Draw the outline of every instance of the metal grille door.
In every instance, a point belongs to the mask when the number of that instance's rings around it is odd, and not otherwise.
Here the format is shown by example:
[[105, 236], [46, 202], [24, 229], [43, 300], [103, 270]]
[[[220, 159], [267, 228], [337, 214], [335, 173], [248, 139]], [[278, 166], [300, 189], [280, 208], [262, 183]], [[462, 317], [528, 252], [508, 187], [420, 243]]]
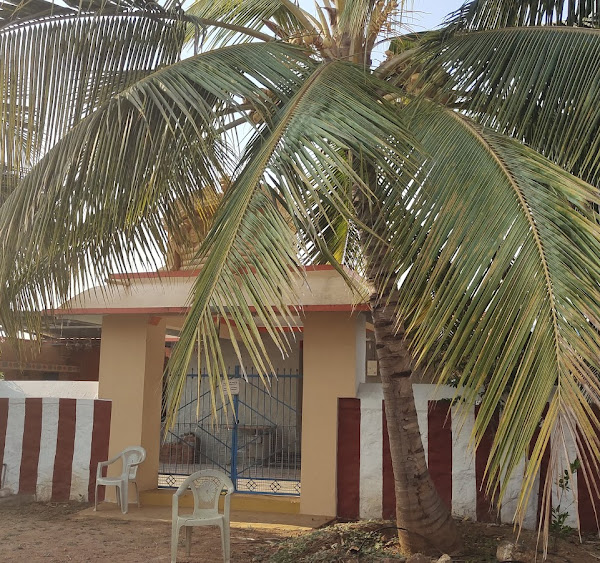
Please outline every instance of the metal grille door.
[[211, 411], [210, 396], [207, 383], [200, 386], [202, 393], [198, 398], [198, 375], [189, 375], [177, 422], [161, 447], [159, 478], [159, 487], [177, 487], [186, 476], [200, 469], [218, 468], [230, 475], [237, 491], [251, 493], [300, 495], [301, 436], [301, 411], [302, 379], [299, 373], [279, 373], [268, 389], [257, 374], [248, 374], [247, 379], [241, 378], [237, 368], [230, 376], [234, 405], [217, 403], [217, 413], [216, 420]]

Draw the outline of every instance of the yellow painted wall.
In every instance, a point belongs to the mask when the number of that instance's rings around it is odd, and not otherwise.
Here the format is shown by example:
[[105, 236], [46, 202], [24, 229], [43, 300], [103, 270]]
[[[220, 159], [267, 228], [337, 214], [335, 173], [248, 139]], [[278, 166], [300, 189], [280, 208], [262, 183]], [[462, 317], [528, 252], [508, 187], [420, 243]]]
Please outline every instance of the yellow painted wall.
[[337, 398], [342, 397], [356, 397], [357, 379], [364, 370], [364, 333], [365, 329], [364, 314], [351, 314], [347, 312], [314, 312], [305, 314], [304, 323], [302, 446], [301, 487], [300, 512], [306, 514], [336, 516], [336, 465], [337, 443]]
[[[141, 490], [157, 488], [160, 438], [160, 422], [162, 391], [161, 382], [164, 360], [165, 321], [146, 315], [108, 315], [103, 318], [98, 391], [99, 398], [112, 399], [111, 430], [109, 448], [109, 457], [113, 457], [128, 446], [141, 445], [148, 451], [146, 460], [138, 469], [138, 485]], [[107, 499], [114, 499], [114, 492], [107, 489]], [[120, 469], [114, 468], [112, 474], [118, 473]], [[130, 490], [130, 499], [134, 498]]]

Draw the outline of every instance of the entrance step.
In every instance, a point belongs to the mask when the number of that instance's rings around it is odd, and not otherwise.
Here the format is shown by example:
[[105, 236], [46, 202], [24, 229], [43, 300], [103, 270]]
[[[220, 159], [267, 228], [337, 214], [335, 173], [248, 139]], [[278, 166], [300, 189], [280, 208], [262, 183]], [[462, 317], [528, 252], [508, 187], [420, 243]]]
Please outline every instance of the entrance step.
[[[231, 509], [238, 511], [260, 512], [284, 514], [299, 514], [300, 510], [300, 497], [296, 496], [278, 495], [262, 495], [254, 494], [234, 493], [231, 498]], [[176, 489], [155, 489], [152, 490], [140, 492], [140, 499], [143, 506], [171, 506], [173, 495]], [[183, 507], [193, 507], [193, 498], [190, 493], [180, 498], [179, 505]]]

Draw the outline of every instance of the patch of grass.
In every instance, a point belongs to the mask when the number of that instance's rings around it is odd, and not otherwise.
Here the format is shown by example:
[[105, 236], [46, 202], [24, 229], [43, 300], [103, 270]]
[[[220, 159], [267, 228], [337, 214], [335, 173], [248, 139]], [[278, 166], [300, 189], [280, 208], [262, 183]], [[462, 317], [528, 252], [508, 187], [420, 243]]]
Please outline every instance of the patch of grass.
[[396, 559], [400, 562], [406, 559], [397, 552], [396, 526], [389, 522], [379, 522], [369, 521], [356, 523], [336, 524], [287, 540], [281, 544], [278, 550], [267, 560], [271, 563], [317, 563], [321, 562], [334, 563], [352, 561], [376, 561], [386, 559]]

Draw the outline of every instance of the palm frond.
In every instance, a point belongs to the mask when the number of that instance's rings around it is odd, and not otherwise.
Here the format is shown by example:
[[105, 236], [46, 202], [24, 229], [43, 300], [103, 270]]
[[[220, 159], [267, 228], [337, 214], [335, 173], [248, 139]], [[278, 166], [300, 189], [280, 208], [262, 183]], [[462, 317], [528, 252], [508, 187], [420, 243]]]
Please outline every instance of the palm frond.
[[190, 309], [169, 365], [168, 411], [173, 422], [188, 364], [198, 333], [207, 335], [202, 343], [204, 361], [211, 366], [212, 389], [223, 389], [226, 374], [213, 319], [215, 315], [226, 320], [229, 335], [237, 351], [244, 344], [256, 368], [267, 379], [272, 367], [257, 327], [265, 326], [270, 337], [284, 353], [288, 345], [282, 326], [295, 325], [297, 298], [294, 292], [294, 282], [300, 275], [296, 231], [304, 243], [305, 253], [327, 258], [357, 291], [362, 291], [340, 266], [329, 244], [328, 230], [356, 221], [351, 195], [357, 192], [370, 199], [374, 195], [359, 173], [360, 165], [377, 162], [382, 174], [390, 180], [402, 164], [407, 174], [416, 172], [416, 158], [407, 157], [413, 145], [401, 121], [375, 92], [386, 85], [365, 74], [360, 67], [339, 62], [321, 65], [273, 118], [273, 124], [265, 127], [249, 146], [232, 185], [227, 191], [213, 227], [201, 247], [203, 267], [194, 285]]
[[449, 16], [448, 22], [451, 26], [469, 30], [495, 29], [511, 27], [551, 25], [562, 24], [569, 26], [577, 26], [600, 27], [600, 7], [597, 2], [584, 0], [472, 0], [467, 2], [458, 10]]
[[172, 232], [178, 229], [178, 213], [182, 206], [192, 210], [203, 193], [214, 194], [236, 148], [228, 149], [221, 144], [222, 131], [231, 113], [249, 105], [242, 100], [254, 100], [250, 107], [267, 116], [275, 111], [275, 100], [264, 91], [269, 91], [275, 99], [285, 101], [311, 66], [301, 51], [282, 44], [249, 44], [216, 51], [184, 60], [145, 77], [110, 99], [71, 129], [26, 175], [0, 209], [0, 229], [2, 245], [0, 268], [4, 285], [0, 296], [2, 315], [1, 323], [8, 332], [15, 333], [20, 328], [35, 331], [41, 310], [53, 307], [85, 286], [108, 276], [111, 271], [135, 267], [137, 261], [156, 266], [157, 248], [164, 251], [165, 225]]
[[448, 101], [482, 124], [504, 134], [521, 140], [569, 172], [595, 185], [600, 183], [600, 109], [596, 101], [600, 95], [600, 68], [596, 63], [600, 55], [600, 30], [562, 27], [537, 27], [458, 34], [434, 47], [434, 53], [429, 62], [429, 70], [424, 73], [437, 90], [436, 99]]
[[58, 4], [53, 0], [3, 0], [0, 4], [0, 31], [5, 31], [14, 27], [27, 25], [34, 26], [42, 19], [52, 19], [57, 22], [62, 18], [66, 16], [110, 14], [114, 15], [134, 11], [161, 13], [166, 11], [157, 3], [149, 3], [143, 0], [69, 0]]
[[[526, 468], [518, 517], [523, 519], [527, 500], [553, 429], [561, 428], [577, 443], [578, 453], [591, 452], [592, 468], [600, 457], [599, 422], [590, 405], [600, 403], [600, 388], [597, 375], [600, 369], [600, 232], [594, 207], [600, 200], [596, 189], [557, 167], [524, 145], [481, 127], [455, 112], [422, 102], [406, 109], [413, 117], [410, 128], [432, 159], [431, 167], [424, 167], [422, 180], [406, 187], [402, 203], [385, 210], [393, 233], [388, 267], [394, 267], [402, 284], [399, 311], [400, 318], [410, 319], [408, 329], [419, 364], [436, 369], [443, 383], [458, 374], [460, 395], [467, 405], [473, 405], [485, 387], [475, 425], [475, 443], [479, 442], [501, 400], [505, 401], [487, 468], [492, 483], [501, 481], [501, 495], [513, 470], [527, 452], [542, 419], [542, 426]], [[562, 435], [556, 434], [551, 447], [555, 455], [560, 456]], [[548, 484], [556, 480], [557, 461], [548, 473]]]
[[[226, 23], [231, 26], [253, 30], [258, 32], [264, 29], [266, 24], [279, 39], [288, 39], [295, 36], [304, 36], [317, 33], [311, 16], [292, 2], [288, 0], [219, 0], [215, 1], [205, 0], [196, 0], [188, 7], [186, 14], [195, 18], [213, 20]], [[248, 41], [253, 40], [251, 36], [232, 29], [213, 27], [204, 29], [203, 33], [209, 46], [241, 41]], [[190, 28], [188, 32], [188, 39], [198, 40], [197, 30]]]
[[55, 16], [70, 14], [75, 12], [68, 7], [56, 5], [53, 1], [43, 0], [15, 0], [13, 1], [3, 1], [0, 5], [0, 30], [13, 24], [17, 24], [25, 21], [42, 17]]
[[0, 123], [0, 170], [7, 169], [7, 190], [14, 190], [15, 183], [71, 128], [114, 94], [146, 76], [153, 68], [173, 63], [179, 59], [183, 40], [184, 24], [176, 19], [157, 19], [146, 13], [137, 15], [87, 16], [64, 16], [57, 20], [45, 18], [31, 19], [0, 31]]

